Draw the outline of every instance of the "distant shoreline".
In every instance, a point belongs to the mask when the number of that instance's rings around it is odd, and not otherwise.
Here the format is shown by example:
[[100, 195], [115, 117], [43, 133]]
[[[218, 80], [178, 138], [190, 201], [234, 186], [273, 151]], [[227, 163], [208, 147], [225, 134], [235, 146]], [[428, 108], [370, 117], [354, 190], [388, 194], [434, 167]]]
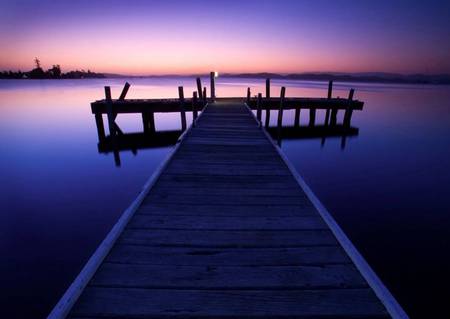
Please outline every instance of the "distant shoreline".
[[[450, 85], [450, 74], [427, 75], [421, 74], [414, 74], [408, 75], [389, 73], [372, 73], [293, 73], [289, 74], [267, 73], [239, 73], [235, 74], [229, 73], [220, 74], [220, 78], [264, 78], [311, 81], [324, 81], [345, 82], [375, 83], [386, 84], [429, 84]], [[123, 75], [121, 74], [73, 72], [73, 71], [58, 78], [50, 78], [46, 77], [40, 78], [26, 78], [8, 77], [0, 76], [0, 79], [40, 80], [47, 79], [51, 80], [80, 79], [90, 79], [94, 78], [98, 79], [125, 78], [160, 78], [177, 77], [181, 78], [204, 77], [209, 76], [209, 74], [201, 74], [179, 75], [175, 74], [159, 75]], [[5, 72], [0, 72], [0, 75], [5, 74]]]

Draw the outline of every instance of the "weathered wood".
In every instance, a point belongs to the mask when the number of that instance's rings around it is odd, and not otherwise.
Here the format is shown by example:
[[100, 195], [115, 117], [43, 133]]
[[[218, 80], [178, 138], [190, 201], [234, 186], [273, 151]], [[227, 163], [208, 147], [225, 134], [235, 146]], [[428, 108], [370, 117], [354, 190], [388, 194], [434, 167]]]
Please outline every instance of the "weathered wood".
[[203, 105], [205, 106], [207, 102], [207, 90], [205, 86], [203, 89]]
[[295, 114], [294, 125], [295, 127], [299, 127], [300, 123], [300, 114], [301, 110], [300, 108], [296, 108], [295, 110]]
[[[69, 317], [96, 318], [100, 317], [197, 318], [220, 318], [375, 317], [386, 317], [386, 310], [336, 239], [335, 235], [319, 213], [275, 148], [243, 102], [239, 104], [209, 103], [195, 123], [184, 136], [175, 153], [147, 194], [78, 300]], [[279, 100], [278, 127], [281, 127], [286, 92], [283, 86]], [[261, 110], [261, 94], [256, 101], [257, 110]], [[180, 101], [185, 103], [181, 88]]]
[[309, 116], [309, 125], [310, 127], [315, 125], [316, 111], [315, 109], [310, 109]]
[[270, 80], [268, 77], [266, 80], [266, 99], [264, 103], [265, 103], [266, 110], [265, 127], [268, 128], [270, 124], [270, 109], [268, 101], [270, 100]]
[[215, 98], [215, 72], [210, 72], [210, 91], [211, 99], [214, 100]]
[[178, 88], [180, 104], [180, 108], [181, 112], [180, 111], [181, 117], [181, 125], [182, 131], [185, 131], [187, 127], [186, 116], [185, 109], [184, 105], [185, 105], [184, 95], [184, 91], [182, 86], [179, 86]]
[[197, 77], [196, 80], [198, 96], [201, 101], [203, 101], [203, 97], [202, 86], [200, 77]]
[[[347, 107], [347, 108], [344, 115], [343, 125], [347, 127], [350, 127], [352, 114], [353, 110], [351, 107]], [[350, 102], [348, 103], [350, 106], [350, 103], [353, 99], [354, 91], [353, 87], [349, 92], [348, 101]], [[343, 146], [345, 147], [345, 142], [344, 140]]]
[[285, 93], [285, 87], [283, 87], [281, 88], [280, 97], [280, 104], [278, 114], [277, 128], [278, 132], [278, 143], [280, 146], [281, 140], [281, 133], [283, 116], [283, 112]]
[[193, 116], [193, 121], [195, 125], [195, 120], [197, 119], [198, 115], [198, 109], [197, 92], [194, 91], [193, 94], [192, 104]]
[[250, 103], [251, 93], [250, 87], [248, 87], [247, 90], [247, 105], [251, 104]]
[[332, 98], [332, 92], [333, 82], [331, 79], [328, 84], [328, 91], [327, 98], [330, 99]]
[[155, 289], [161, 288], [168, 289], [175, 289], [182, 286], [186, 289], [214, 289], [218, 290], [235, 289], [265, 289], [286, 290], [319, 288], [323, 289], [340, 288], [368, 288], [367, 283], [363, 280], [353, 265], [326, 265], [322, 267], [308, 266], [257, 266], [253, 267], [245, 266], [189, 266], [129, 265], [110, 263], [104, 263], [90, 285], [97, 287], [121, 287]]
[[114, 118], [113, 105], [111, 97], [111, 90], [109, 86], [105, 86], [104, 88], [105, 92], [105, 97], [107, 113], [109, 130], [111, 136], [115, 136], [116, 134], [116, 129], [114, 121]]
[[126, 82], [120, 95], [119, 100], [123, 101], [124, 100], [129, 89], [130, 85], [128, 82]]
[[[169, 290], [90, 287], [80, 299], [78, 306], [73, 315], [86, 317], [90, 316], [133, 317], [166, 318], [170, 316], [181, 318], [222, 318], [265, 317], [276, 318], [285, 317], [287, 312], [293, 318], [318, 316], [322, 317], [337, 316], [342, 317], [387, 316], [385, 309], [376, 300], [374, 293], [368, 288], [354, 289], [304, 290], [281, 291], [259, 290], [228, 290], [224, 291], [216, 290], [209, 291], [201, 290]], [[109, 305], [106, 310], [104, 304]]]
[[257, 108], [257, 117], [259, 124], [260, 127], [261, 125], [262, 109], [261, 110], [262, 106], [262, 94], [260, 93], [258, 93]]

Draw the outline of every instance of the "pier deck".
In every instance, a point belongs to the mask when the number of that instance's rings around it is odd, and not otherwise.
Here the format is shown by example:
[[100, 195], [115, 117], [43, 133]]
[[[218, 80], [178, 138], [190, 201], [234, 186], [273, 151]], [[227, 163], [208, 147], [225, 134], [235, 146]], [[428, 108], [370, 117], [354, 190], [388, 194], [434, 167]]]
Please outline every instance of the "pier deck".
[[[313, 203], [271, 140], [257, 122], [244, 103], [209, 103], [192, 128], [188, 130], [170, 158], [144, 196], [105, 256], [96, 270], [87, 280], [86, 287], [74, 287], [82, 291], [69, 312], [69, 318], [259, 318], [338, 317], [379, 318], [390, 317], [385, 301], [381, 301], [335, 234]], [[65, 314], [57, 309], [55, 313]]]

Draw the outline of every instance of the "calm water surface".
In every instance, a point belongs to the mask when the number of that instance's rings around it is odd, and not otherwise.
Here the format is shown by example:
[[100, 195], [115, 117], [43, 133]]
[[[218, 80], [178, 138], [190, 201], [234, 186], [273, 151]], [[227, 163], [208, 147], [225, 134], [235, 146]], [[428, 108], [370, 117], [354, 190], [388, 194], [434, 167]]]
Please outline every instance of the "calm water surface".
[[[113, 97], [118, 97], [124, 80], [102, 80], [17, 81], [0, 79], [0, 179], [0, 247], [1, 317], [16, 318], [42, 318], [46, 316], [126, 207], [136, 196], [145, 182], [171, 150], [171, 146], [120, 153], [121, 166], [116, 168], [112, 154], [99, 154], [97, 148], [97, 134], [89, 103], [103, 97], [103, 85], [112, 85]], [[347, 96], [350, 86], [356, 89], [355, 98], [365, 101], [364, 111], [354, 113], [352, 125], [359, 128], [359, 135], [348, 139], [343, 150], [340, 138], [327, 138], [323, 144], [321, 139], [283, 140], [282, 147], [288, 157], [408, 313], [414, 318], [449, 317], [450, 270], [450, 86], [417, 86], [351, 83], [335, 85], [334, 95]], [[185, 85], [185, 93], [194, 90], [194, 78], [156, 78], [152, 79], [130, 79], [129, 98], [158, 97], [173, 97], [177, 95], [177, 85]], [[285, 84], [288, 96], [326, 96], [326, 83], [294, 81], [273, 81], [273, 96], [278, 95], [280, 86]], [[254, 79], [219, 79], [216, 90], [218, 96], [244, 96], [247, 85], [252, 87], [252, 93], [263, 92], [263, 81]], [[142, 131], [141, 120], [137, 115], [118, 115], [118, 123], [125, 132]], [[156, 115], [157, 130], [171, 130], [180, 128], [179, 116], [173, 115]], [[293, 112], [285, 112], [285, 125], [293, 124]], [[307, 123], [309, 116], [306, 112], [301, 114], [301, 123]], [[319, 113], [316, 121], [322, 121], [325, 114]], [[275, 112], [270, 119], [276, 120]]]

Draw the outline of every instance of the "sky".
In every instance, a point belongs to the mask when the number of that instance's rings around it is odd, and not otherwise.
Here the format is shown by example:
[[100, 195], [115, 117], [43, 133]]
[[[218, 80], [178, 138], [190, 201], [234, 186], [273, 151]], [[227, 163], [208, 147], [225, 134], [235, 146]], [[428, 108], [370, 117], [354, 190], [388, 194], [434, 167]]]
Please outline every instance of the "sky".
[[0, 70], [31, 70], [35, 56], [40, 59], [44, 68], [50, 68], [52, 64], [60, 64], [64, 71], [80, 69], [102, 72], [138, 75], [161, 74], [188, 74], [208, 72], [212, 70], [229, 73], [246, 72], [271, 72], [286, 73], [309, 72], [382, 72], [405, 73], [450, 73], [450, 1], [400, 1], [338, 0], [332, 1], [266, 0], [186, 1], [166, 0], [158, 1], [114, 0], [42, 1], [0, 0]]

